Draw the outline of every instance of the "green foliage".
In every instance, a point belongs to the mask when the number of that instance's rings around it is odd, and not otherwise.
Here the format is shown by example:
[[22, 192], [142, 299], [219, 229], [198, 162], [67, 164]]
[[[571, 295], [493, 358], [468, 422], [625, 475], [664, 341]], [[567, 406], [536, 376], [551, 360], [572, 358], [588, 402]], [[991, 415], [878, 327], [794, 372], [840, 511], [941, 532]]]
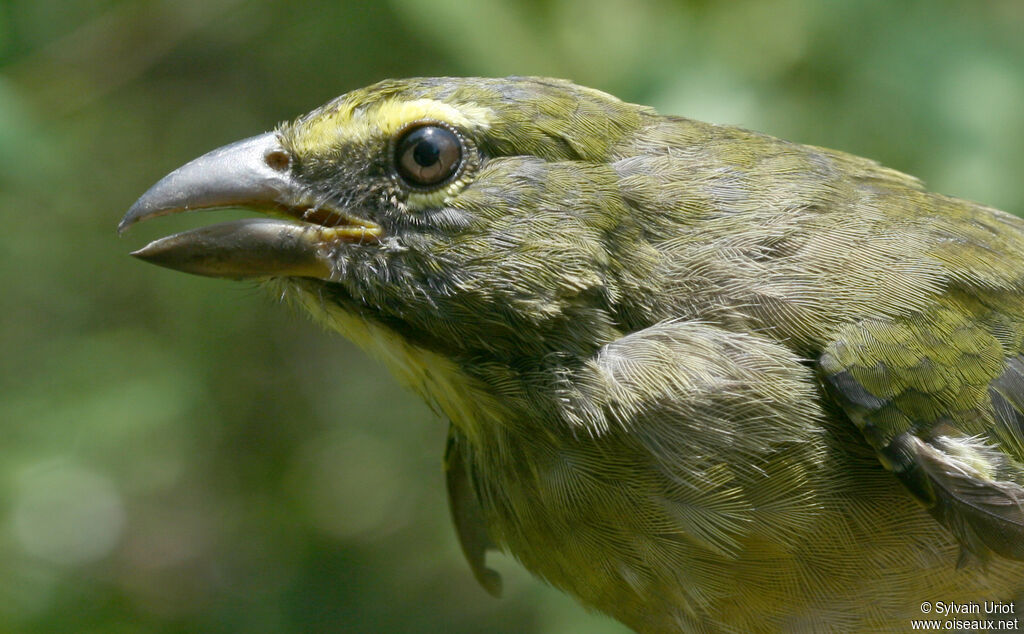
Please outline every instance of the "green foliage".
[[476, 586], [449, 528], [440, 463], [445, 425], [353, 347], [244, 286], [179, 275], [140, 265], [125, 255], [149, 238], [200, 223], [185, 216], [152, 222], [120, 240], [113, 229], [125, 208], [158, 177], [205, 150], [262, 131], [345, 91], [388, 77], [453, 74], [562, 76], [671, 113], [756, 129], [784, 137], [864, 155], [923, 178], [932, 190], [979, 200], [1010, 211], [1024, 211], [1020, 174], [1024, 161], [1024, 40], [1024, 8], [1015, 0], [970, 4], [920, 0], [902, 3], [710, 2], [537, 0], [525, 3], [394, 0], [389, 3], [169, 2], [13, 0], [0, 6], [0, 205], [3, 209], [0, 333], [0, 418], [7, 434], [0, 448], [0, 623], [9, 631], [196, 632], [511, 632], [622, 631], [499, 560], [507, 597], [496, 603]]

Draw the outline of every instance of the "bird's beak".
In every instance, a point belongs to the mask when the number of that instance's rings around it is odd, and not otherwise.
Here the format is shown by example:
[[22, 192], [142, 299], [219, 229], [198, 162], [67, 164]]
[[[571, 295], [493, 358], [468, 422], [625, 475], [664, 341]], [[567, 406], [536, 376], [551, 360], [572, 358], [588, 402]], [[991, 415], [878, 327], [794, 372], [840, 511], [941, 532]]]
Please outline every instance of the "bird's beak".
[[119, 233], [141, 220], [186, 211], [239, 207], [283, 217], [240, 220], [187, 231], [156, 240], [131, 254], [149, 262], [185, 272], [216, 277], [243, 278], [297, 276], [332, 279], [331, 255], [341, 243], [373, 243], [381, 237], [381, 228], [376, 224], [314, 200], [293, 176], [293, 159], [273, 132], [234, 143], [212, 151], [175, 170], [155, 184], [134, 203], [119, 224]]

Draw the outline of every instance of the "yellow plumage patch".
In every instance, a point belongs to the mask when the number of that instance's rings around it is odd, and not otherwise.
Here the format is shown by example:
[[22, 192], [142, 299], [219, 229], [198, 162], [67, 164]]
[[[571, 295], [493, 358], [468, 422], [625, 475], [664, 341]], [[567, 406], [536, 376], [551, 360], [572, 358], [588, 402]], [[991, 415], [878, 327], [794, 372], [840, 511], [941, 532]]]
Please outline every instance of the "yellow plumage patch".
[[490, 391], [481, 382], [467, 374], [448, 358], [414, 345], [389, 328], [374, 323], [342, 309], [334, 303], [326, 302], [314, 291], [303, 284], [300, 278], [272, 278], [266, 282], [276, 290], [274, 294], [294, 300], [321, 324], [341, 334], [384, 364], [400, 382], [414, 391], [439, 415], [445, 417], [460, 428], [467, 437], [475, 439], [482, 428], [500, 426], [504, 415], [503, 410]]
[[342, 102], [337, 108], [327, 111], [316, 117], [298, 123], [302, 133], [294, 135], [295, 151], [301, 154], [317, 154], [343, 143], [360, 142], [378, 136], [389, 137], [410, 124], [419, 121], [440, 121], [462, 130], [486, 130], [489, 126], [494, 114], [490, 109], [472, 104], [464, 104], [457, 107], [443, 102], [429, 99], [406, 100], [390, 99], [367, 108], [358, 103]]
[[463, 175], [458, 178], [439, 190], [428, 192], [413, 192], [409, 194], [406, 203], [407, 207], [412, 210], [418, 210], [433, 207], [438, 207], [447, 204], [468, 184], [469, 180]]

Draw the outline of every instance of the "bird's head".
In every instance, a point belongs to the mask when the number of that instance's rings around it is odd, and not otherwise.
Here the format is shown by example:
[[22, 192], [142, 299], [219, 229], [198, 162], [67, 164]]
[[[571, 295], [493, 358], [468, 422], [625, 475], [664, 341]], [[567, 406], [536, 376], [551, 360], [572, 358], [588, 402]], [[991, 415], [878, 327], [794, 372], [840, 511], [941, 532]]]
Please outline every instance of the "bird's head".
[[346, 315], [384, 327], [425, 348], [468, 356], [535, 357], [553, 352], [583, 354], [613, 338], [621, 315], [619, 278], [641, 267], [640, 231], [619, 191], [615, 168], [616, 152], [644, 122], [651, 111], [561, 80], [530, 78], [491, 79], [443, 78], [383, 82], [345, 95], [275, 130], [213, 151], [172, 172], [143, 195], [122, 219], [121, 230], [140, 220], [181, 211], [241, 207], [265, 213], [267, 217], [211, 225], [157, 240], [134, 254], [145, 260], [186, 272], [219, 277], [272, 280], [298, 292], [308, 307], [329, 307], [325, 314]]

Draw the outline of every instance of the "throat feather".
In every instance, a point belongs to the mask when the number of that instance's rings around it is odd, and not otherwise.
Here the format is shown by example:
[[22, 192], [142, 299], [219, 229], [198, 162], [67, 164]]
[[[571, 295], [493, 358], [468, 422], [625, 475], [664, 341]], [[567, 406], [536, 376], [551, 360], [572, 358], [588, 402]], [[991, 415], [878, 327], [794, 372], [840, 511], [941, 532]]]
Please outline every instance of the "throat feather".
[[298, 284], [277, 280], [286, 285], [278, 295], [290, 298], [317, 321], [326, 327], [341, 334], [386, 366], [399, 382], [421, 396], [436, 414], [447, 418], [463, 432], [471, 442], [479, 440], [481, 432], [486, 426], [501, 425], [502, 409], [493, 393], [483, 381], [468, 374], [454, 361], [438, 353], [413, 344], [400, 334], [384, 325], [368, 320], [320, 297], [318, 293]]

